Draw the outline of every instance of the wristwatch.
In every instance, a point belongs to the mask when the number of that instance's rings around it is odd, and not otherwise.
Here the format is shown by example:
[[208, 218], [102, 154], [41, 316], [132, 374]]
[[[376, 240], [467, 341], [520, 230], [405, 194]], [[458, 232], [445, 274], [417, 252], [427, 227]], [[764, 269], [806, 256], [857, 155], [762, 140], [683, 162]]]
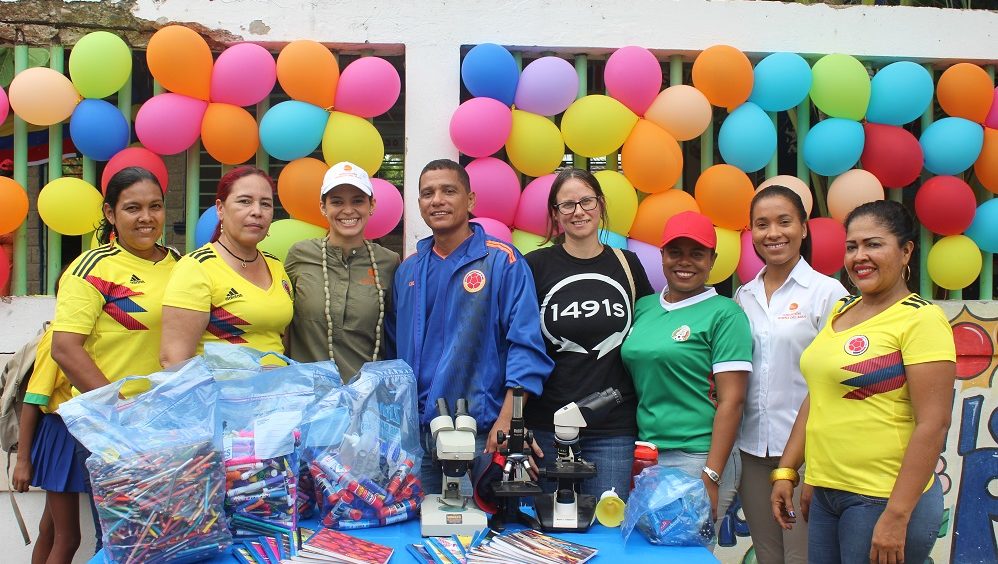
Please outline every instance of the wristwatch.
[[718, 473], [709, 467], [705, 465], [702, 469], [703, 473], [707, 475], [714, 483], [719, 485], [721, 477]]

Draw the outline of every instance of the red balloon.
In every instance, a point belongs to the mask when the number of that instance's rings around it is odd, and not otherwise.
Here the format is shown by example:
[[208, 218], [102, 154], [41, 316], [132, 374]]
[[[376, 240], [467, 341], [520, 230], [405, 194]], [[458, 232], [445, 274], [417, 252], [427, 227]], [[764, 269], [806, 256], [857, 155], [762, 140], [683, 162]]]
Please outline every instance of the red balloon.
[[921, 224], [934, 233], [942, 235], [953, 235], [962, 233], [969, 227], [976, 213], [976, 197], [971, 187], [961, 179], [953, 176], [937, 176], [928, 180], [918, 189], [915, 199], [915, 212]]
[[113, 175], [124, 168], [135, 166], [149, 170], [158, 180], [162, 191], [166, 194], [169, 179], [166, 166], [161, 157], [155, 153], [143, 147], [128, 147], [114, 155], [107, 163], [101, 176], [101, 187], [102, 193], [106, 193], [108, 183]]
[[865, 141], [861, 159], [862, 167], [871, 173], [887, 188], [902, 188], [917, 180], [922, 169], [924, 160], [921, 146], [916, 138], [909, 131], [897, 126], [869, 123], [864, 125]]
[[834, 219], [830, 218], [815, 218], [808, 221], [808, 231], [812, 241], [811, 266], [820, 273], [831, 276], [840, 270], [843, 266], [845, 250], [846, 231], [843, 225]]

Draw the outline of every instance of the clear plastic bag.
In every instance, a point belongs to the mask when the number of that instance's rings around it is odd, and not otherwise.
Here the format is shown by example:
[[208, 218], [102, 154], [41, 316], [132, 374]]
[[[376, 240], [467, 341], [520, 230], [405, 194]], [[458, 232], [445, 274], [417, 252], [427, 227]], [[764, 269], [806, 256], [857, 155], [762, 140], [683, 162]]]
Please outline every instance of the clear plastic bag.
[[633, 529], [637, 528], [653, 544], [672, 546], [703, 546], [712, 549], [715, 539], [709, 497], [701, 480], [690, 476], [681, 470], [660, 465], [645, 468], [635, 479], [635, 488], [629, 495], [621, 530], [625, 543]]

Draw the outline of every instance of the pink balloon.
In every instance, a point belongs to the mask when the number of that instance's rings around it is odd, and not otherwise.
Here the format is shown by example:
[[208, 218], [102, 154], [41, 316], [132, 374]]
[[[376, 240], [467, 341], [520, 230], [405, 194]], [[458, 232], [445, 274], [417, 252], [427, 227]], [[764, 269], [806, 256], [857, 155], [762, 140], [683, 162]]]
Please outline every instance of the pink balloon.
[[520, 197], [513, 223], [514, 228], [538, 235], [546, 236], [548, 232], [548, 221], [549, 215], [547, 203], [551, 187], [557, 175], [553, 173], [536, 178], [525, 187]]
[[657, 247], [644, 242], [633, 239], [627, 239], [627, 248], [636, 254], [645, 270], [652, 287], [658, 293], [667, 286], [667, 283], [662, 266], [662, 257], [661, 250]]
[[170, 155], [180, 153], [191, 147], [200, 135], [202, 119], [208, 106], [208, 102], [176, 93], [163, 93], [152, 98], [143, 104], [136, 115], [135, 128], [137, 137], [146, 148], [160, 155]]
[[604, 72], [605, 83], [608, 94], [616, 99], [640, 116], [653, 102], [661, 90], [663, 77], [660, 63], [652, 53], [643, 47], [628, 46], [617, 50], [608, 58]]
[[998, 87], [996, 87], [994, 93], [992, 105], [984, 121], [984, 125], [989, 128], [998, 129]]
[[271, 92], [276, 82], [276, 63], [272, 54], [259, 45], [251, 43], [241, 43], [229, 47], [219, 55], [212, 69], [210, 88], [210, 97], [212, 102], [221, 102], [239, 106], [252, 106], [266, 98]]
[[477, 97], [468, 100], [460, 105], [452, 116], [449, 127], [451, 140], [461, 153], [477, 158], [490, 156], [500, 150], [508, 139], [512, 125], [512, 113], [509, 107], [495, 99], [484, 97]]
[[476, 159], [465, 166], [471, 181], [471, 189], [476, 195], [476, 203], [472, 212], [475, 216], [495, 219], [507, 225], [512, 225], [520, 196], [520, 186], [517, 174], [506, 162], [490, 157]]
[[482, 217], [473, 219], [470, 221], [480, 224], [484, 229], [487, 234], [512, 244], [512, 233], [509, 227], [498, 221], [490, 218]]
[[367, 118], [378, 116], [388, 111], [398, 99], [401, 88], [401, 82], [398, 72], [389, 62], [379, 57], [371, 57], [359, 58], [348, 65], [340, 75], [335, 96], [335, 110]]
[[403, 213], [403, 198], [398, 188], [385, 180], [376, 178], [371, 179], [376, 202], [375, 209], [365, 228], [364, 234], [366, 239], [376, 239], [384, 236], [392, 232], [401, 220]]
[[746, 230], [741, 232], [740, 236], [741, 248], [741, 252], [739, 262], [736, 270], [738, 278], [743, 284], [753, 279], [762, 270], [764, 263], [756, 253], [753, 244], [751, 231]]
[[0, 86], [0, 125], [4, 122], [8, 114], [9, 110], [9, 101], [4, 89]]

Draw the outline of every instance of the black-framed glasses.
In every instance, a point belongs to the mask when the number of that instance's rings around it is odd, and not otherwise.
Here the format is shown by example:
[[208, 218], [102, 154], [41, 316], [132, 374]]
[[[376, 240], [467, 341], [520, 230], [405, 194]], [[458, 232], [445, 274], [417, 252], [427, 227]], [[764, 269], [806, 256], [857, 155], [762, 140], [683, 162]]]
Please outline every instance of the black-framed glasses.
[[598, 206], [599, 198], [594, 196], [586, 197], [578, 201], [567, 201], [556, 204], [553, 207], [559, 210], [560, 214], [569, 215], [574, 214], [577, 206], [579, 206], [585, 211], [592, 211]]

